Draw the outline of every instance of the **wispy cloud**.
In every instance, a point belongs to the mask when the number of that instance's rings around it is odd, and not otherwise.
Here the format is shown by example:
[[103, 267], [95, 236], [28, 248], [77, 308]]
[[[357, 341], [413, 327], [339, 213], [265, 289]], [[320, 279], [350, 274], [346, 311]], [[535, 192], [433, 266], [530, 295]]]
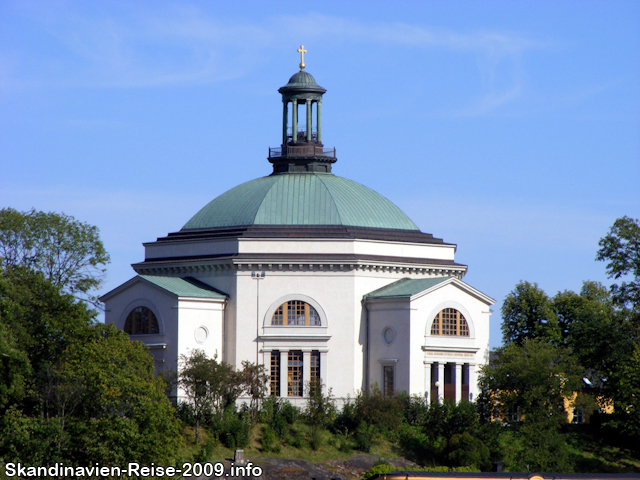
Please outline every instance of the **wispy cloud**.
[[[279, 44], [295, 42], [302, 38], [336, 44], [353, 43], [409, 47], [413, 49], [436, 49], [477, 55], [481, 76], [489, 78], [486, 95], [475, 108], [478, 113], [501, 106], [517, 97], [521, 85], [510, 85], [502, 91], [495, 90], [490, 79], [498, 64], [504, 61], [515, 63], [526, 51], [544, 47], [545, 43], [514, 32], [480, 31], [476, 32], [461, 32], [410, 23], [367, 23], [353, 19], [312, 13], [308, 14], [271, 16], [254, 23], [217, 17], [199, 7], [180, 5], [145, 10], [141, 5], [100, 17], [83, 14], [68, 4], [57, 9], [49, 8], [45, 14], [31, 12], [31, 20], [40, 24], [50, 36], [54, 45], [52, 57], [40, 69], [30, 74], [44, 84], [62, 87], [115, 87], [119, 88], [206, 84], [242, 77], [265, 62], [265, 52]], [[15, 66], [5, 75], [19, 83], [35, 79]]]

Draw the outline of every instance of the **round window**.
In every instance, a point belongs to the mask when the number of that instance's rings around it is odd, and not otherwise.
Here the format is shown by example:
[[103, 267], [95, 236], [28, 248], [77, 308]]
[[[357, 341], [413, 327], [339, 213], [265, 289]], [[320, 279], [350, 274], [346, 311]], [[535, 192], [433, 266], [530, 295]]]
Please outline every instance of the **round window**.
[[208, 337], [208, 331], [205, 326], [200, 326], [195, 330], [195, 334], [194, 334], [196, 342], [200, 344], [204, 344], [206, 341]]
[[382, 335], [384, 343], [389, 344], [393, 343], [395, 339], [396, 334], [393, 328], [389, 327], [387, 327], [383, 330]]

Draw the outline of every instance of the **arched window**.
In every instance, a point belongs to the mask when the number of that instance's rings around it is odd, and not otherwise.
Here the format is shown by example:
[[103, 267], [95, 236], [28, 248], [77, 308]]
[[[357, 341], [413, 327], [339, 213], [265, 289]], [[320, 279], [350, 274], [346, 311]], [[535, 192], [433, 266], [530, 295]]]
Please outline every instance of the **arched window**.
[[314, 307], [303, 301], [299, 300], [292, 300], [280, 305], [275, 311], [271, 320], [271, 325], [306, 326], [320, 326], [320, 316]]
[[159, 324], [155, 315], [150, 309], [144, 306], [140, 306], [133, 309], [126, 318], [124, 329], [125, 332], [131, 335], [142, 334], [159, 334]]
[[431, 335], [465, 336], [469, 337], [469, 329], [468, 324], [462, 313], [455, 309], [451, 308], [445, 308], [436, 315], [433, 321], [431, 329]]

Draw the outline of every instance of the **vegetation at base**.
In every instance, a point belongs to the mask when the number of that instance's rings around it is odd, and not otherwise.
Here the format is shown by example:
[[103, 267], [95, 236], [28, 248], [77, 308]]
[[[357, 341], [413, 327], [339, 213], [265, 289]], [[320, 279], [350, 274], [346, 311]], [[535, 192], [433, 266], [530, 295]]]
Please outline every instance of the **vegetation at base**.
[[[244, 448], [247, 456], [301, 457], [316, 461], [345, 458], [360, 451], [383, 457], [403, 456], [431, 470], [487, 471], [494, 462], [503, 462], [506, 471], [640, 471], [640, 224], [627, 216], [616, 221], [609, 234], [601, 240], [597, 260], [608, 261], [607, 272], [620, 283], [607, 288], [596, 282], [585, 282], [580, 292], [563, 291], [550, 298], [536, 284], [521, 282], [507, 298], [502, 311], [505, 344], [493, 362], [483, 368], [480, 383], [483, 390], [476, 403], [432, 403], [400, 392], [386, 397], [377, 386], [360, 392], [337, 409], [331, 391], [318, 384], [306, 384], [307, 404], [301, 409], [282, 399], [265, 397], [267, 381], [264, 368], [244, 361], [240, 370], [196, 351], [181, 359], [180, 374], [153, 377], [153, 362], [147, 347], [112, 326], [96, 325], [90, 290], [99, 285], [100, 266], [109, 261], [94, 228], [63, 215], [1, 210], [0, 216], [0, 313], [0, 457], [3, 461], [45, 465], [60, 462], [70, 465], [142, 463], [167, 465], [229, 458], [235, 448]], [[190, 401], [173, 407], [166, 396], [176, 382], [187, 392]], [[580, 407], [591, 422], [585, 425], [568, 425], [566, 408]], [[382, 464], [371, 470], [380, 473], [392, 467]], [[75, 271], [59, 259], [72, 258]], [[250, 403], [236, 406], [241, 395]], [[580, 393], [584, 377], [590, 385]], [[610, 414], [599, 407], [612, 406]]]
[[[637, 298], [640, 268], [640, 227], [637, 221], [626, 217], [616, 221], [609, 235], [602, 239], [598, 259], [610, 262], [606, 270], [616, 279], [627, 274], [623, 283], [607, 288], [596, 282], [585, 282], [580, 293], [564, 291], [551, 298], [535, 284], [521, 281], [507, 297], [502, 310], [505, 347], [500, 348], [494, 360], [483, 368], [480, 380], [481, 392], [476, 403], [426, 403], [424, 399], [400, 393], [385, 397], [377, 386], [361, 392], [339, 409], [334, 408], [330, 392], [306, 386], [311, 395], [305, 408], [298, 410], [281, 399], [265, 399], [255, 432], [256, 448], [263, 454], [294, 456], [296, 451], [315, 459], [323, 453], [337, 456], [360, 452], [377, 453], [382, 449], [412, 460], [431, 469], [438, 466], [488, 471], [494, 462], [502, 462], [506, 471], [640, 471], [640, 383], [640, 319]], [[568, 425], [567, 411], [576, 407], [592, 422], [586, 425]], [[612, 405], [613, 411], [605, 413], [605, 405]]]

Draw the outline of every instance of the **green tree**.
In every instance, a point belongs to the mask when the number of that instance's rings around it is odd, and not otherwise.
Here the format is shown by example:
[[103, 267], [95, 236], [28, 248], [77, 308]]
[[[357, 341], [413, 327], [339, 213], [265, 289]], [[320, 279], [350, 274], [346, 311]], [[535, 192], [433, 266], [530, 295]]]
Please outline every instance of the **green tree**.
[[39, 273], [16, 268], [0, 271], [0, 329], [12, 335], [0, 335], [0, 347], [8, 356], [2, 355], [0, 402], [0, 456], [9, 461], [46, 464], [58, 461], [85, 465], [93, 461], [115, 464], [127, 461], [143, 461], [147, 462], [171, 460], [175, 454], [180, 437], [173, 410], [164, 393], [164, 382], [153, 378], [153, 363], [147, 348], [139, 342], [131, 342], [127, 334], [112, 327], [93, 323], [95, 313], [69, 295], [62, 293]]
[[608, 387], [600, 382], [600, 378], [609, 376], [609, 372], [615, 371], [618, 365], [631, 355], [635, 343], [630, 331], [630, 325], [626, 322], [624, 312], [617, 309], [608, 289], [598, 282], [585, 281], [579, 294], [571, 291], [560, 292], [554, 297], [553, 302], [554, 309], [562, 327], [565, 345], [570, 347], [579, 364], [586, 368], [590, 371], [590, 380], [600, 388]]
[[231, 365], [217, 361], [216, 357], [210, 358], [201, 350], [193, 350], [189, 356], [181, 355], [180, 360], [180, 368], [178, 376], [178, 384], [182, 389], [193, 409], [196, 425], [195, 438], [197, 443], [199, 436], [199, 428], [202, 421], [209, 415], [213, 413], [223, 413], [229, 406], [233, 406], [243, 390], [241, 375]]
[[551, 345], [545, 338], [524, 339], [521, 345], [514, 343], [498, 350], [497, 358], [482, 368], [479, 381], [482, 391], [479, 400], [480, 404], [495, 406], [500, 419], [512, 425], [505, 460], [511, 470], [546, 471], [570, 471], [571, 467], [566, 439], [560, 432], [561, 425], [567, 422], [565, 399], [570, 398], [580, 385], [582, 370], [568, 349]]
[[561, 333], [557, 318], [554, 312], [552, 302], [543, 290], [539, 288], [537, 284], [522, 281], [516, 285], [514, 290], [507, 295], [502, 306], [502, 315], [503, 321], [502, 326], [503, 340], [506, 345], [513, 343], [522, 344], [525, 339], [541, 338], [555, 344], [559, 343], [561, 339]]
[[499, 407], [501, 417], [507, 420], [509, 411], [519, 411], [520, 418], [553, 418], [560, 424], [566, 422], [566, 414], [563, 401], [580, 388], [582, 370], [567, 349], [551, 345], [544, 339], [524, 339], [522, 345], [512, 344], [497, 350], [497, 358], [489, 364], [482, 367], [479, 382], [482, 391], [481, 396], [488, 398]]
[[55, 364], [59, 357], [69, 344], [83, 337], [94, 323], [96, 313], [88, 308], [85, 304], [76, 302], [72, 296], [60, 292], [58, 288], [46, 279], [42, 273], [29, 270], [23, 267], [0, 269], [0, 314], [4, 323], [12, 332], [16, 342], [27, 356], [34, 375], [38, 378], [46, 369]]
[[19, 401], [25, 396], [28, 385], [28, 380], [31, 374], [31, 368], [28, 357], [25, 352], [18, 347], [10, 327], [4, 323], [2, 312], [0, 311], [0, 413], [10, 404]]
[[611, 290], [613, 299], [621, 305], [630, 307], [637, 314], [640, 307], [640, 220], [625, 216], [616, 220], [607, 235], [599, 241], [600, 248], [597, 253], [596, 260], [609, 262], [606, 266], [607, 273], [609, 278], [619, 279], [624, 276], [631, 276], [631, 280], [612, 285]]
[[241, 362], [243, 368], [240, 374], [240, 381], [244, 388], [245, 393], [251, 398], [250, 405], [253, 419], [255, 422], [260, 400], [262, 400], [266, 394], [268, 389], [267, 385], [269, 378], [265, 371], [264, 365], [257, 365], [245, 360]]
[[195, 424], [195, 441], [198, 442], [199, 436], [199, 429], [201, 421], [213, 410], [216, 395], [215, 391], [217, 387], [216, 380], [212, 374], [213, 367], [212, 364], [216, 359], [209, 359], [202, 350], [196, 350], [188, 356], [181, 355], [180, 360], [181, 364], [178, 379], [178, 384], [186, 396], [193, 409]]
[[[111, 325], [97, 325], [86, 340], [69, 346], [57, 371], [66, 388], [55, 397], [68, 406], [72, 393], [79, 397], [75, 411], [69, 418], [71, 434], [69, 443], [70, 451], [83, 453], [85, 461], [97, 461], [108, 464], [120, 464], [134, 461], [148, 464], [152, 462], [167, 462], [174, 459], [181, 440], [178, 423], [173, 409], [164, 392], [164, 381], [154, 377], [153, 361], [146, 346], [140, 342], [131, 342], [128, 335]], [[65, 405], [56, 405], [59, 412]]]
[[97, 305], [97, 299], [89, 293], [100, 286], [104, 266], [109, 262], [110, 258], [99, 237], [98, 228], [77, 220], [73, 217], [51, 212], [47, 213], [33, 210], [26, 212], [20, 212], [11, 208], [0, 209], [0, 265], [6, 269], [20, 266], [30, 270], [40, 271], [55, 286], [77, 297]]
[[311, 441], [310, 443], [313, 450], [317, 450], [321, 445], [321, 431], [327, 428], [331, 422], [335, 419], [336, 410], [332, 396], [332, 390], [330, 389], [325, 393], [325, 386], [320, 382], [306, 382], [306, 388], [309, 393], [306, 404], [305, 415], [307, 422], [310, 426]]

